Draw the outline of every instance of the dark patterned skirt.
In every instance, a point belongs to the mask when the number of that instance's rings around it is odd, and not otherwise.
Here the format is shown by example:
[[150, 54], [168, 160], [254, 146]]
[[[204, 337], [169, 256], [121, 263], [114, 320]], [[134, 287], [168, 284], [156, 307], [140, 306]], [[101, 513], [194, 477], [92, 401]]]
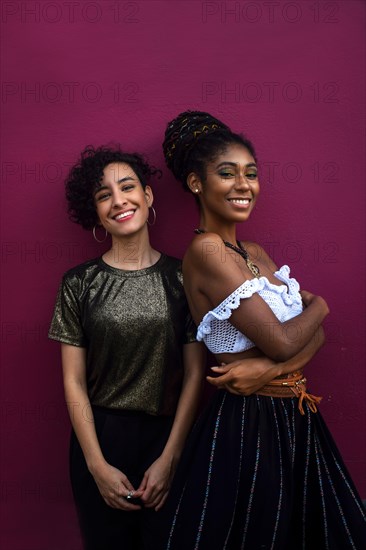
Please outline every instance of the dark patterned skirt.
[[364, 508], [332, 437], [319, 413], [311, 413], [306, 406], [305, 416], [299, 413], [296, 398], [276, 398], [253, 395], [249, 397], [236, 396], [222, 390], [216, 392], [212, 401], [195, 426], [177, 472], [165, 510], [168, 528], [161, 547], [168, 550], [366, 550], [366, 518]]

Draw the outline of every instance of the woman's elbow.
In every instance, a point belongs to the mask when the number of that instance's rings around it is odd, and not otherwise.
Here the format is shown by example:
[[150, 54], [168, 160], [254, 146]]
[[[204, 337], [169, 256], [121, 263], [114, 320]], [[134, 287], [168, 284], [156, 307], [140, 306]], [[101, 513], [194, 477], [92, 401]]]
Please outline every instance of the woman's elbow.
[[289, 349], [281, 351], [280, 351], [272, 355], [270, 358], [277, 363], [288, 361], [290, 359], [296, 354]]
[[315, 342], [317, 346], [318, 350], [319, 349], [324, 345], [326, 340], [325, 335], [325, 333], [323, 328], [320, 324], [319, 328], [314, 336]]
[[277, 363], [286, 361], [292, 358], [297, 352], [293, 345], [287, 341], [281, 341], [276, 343], [276, 345], [266, 352], [267, 357], [268, 357]]

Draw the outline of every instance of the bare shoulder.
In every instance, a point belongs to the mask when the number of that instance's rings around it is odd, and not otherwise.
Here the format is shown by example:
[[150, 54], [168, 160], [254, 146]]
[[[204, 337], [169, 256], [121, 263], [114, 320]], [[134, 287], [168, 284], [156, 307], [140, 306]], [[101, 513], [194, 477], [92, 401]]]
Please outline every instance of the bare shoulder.
[[229, 255], [224, 243], [219, 235], [215, 233], [206, 233], [196, 236], [187, 251], [183, 261], [183, 275], [188, 292], [200, 293], [207, 298], [209, 306], [216, 305], [242, 284], [245, 279], [251, 276], [250, 272], [246, 273], [243, 269], [242, 260], [239, 255], [230, 253]]
[[247, 251], [251, 259], [255, 264], [256, 262], [260, 265], [265, 266], [272, 272], [276, 271], [277, 267], [275, 263], [262, 246], [257, 243], [250, 241], [243, 241], [242, 244]]
[[192, 240], [187, 252], [191, 253], [195, 255], [200, 254], [203, 248], [212, 247], [212, 252], [216, 254], [223, 243], [221, 238], [218, 234], [211, 232], [207, 232], [205, 233], [199, 234]]
[[219, 234], [207, 232], [196, 236], [192, 241], [186, 252], [183, 262], [185, 266], [204, 268], [208, 268], [218, 262], [222, 258], [224, 244]]

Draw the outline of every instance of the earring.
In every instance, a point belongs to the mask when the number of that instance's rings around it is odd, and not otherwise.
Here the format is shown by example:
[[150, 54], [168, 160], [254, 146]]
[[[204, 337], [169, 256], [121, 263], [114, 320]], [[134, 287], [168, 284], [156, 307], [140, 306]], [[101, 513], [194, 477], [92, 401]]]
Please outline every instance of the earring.
[[151, 226], [155, 225], [156, 221], [156, 212], [153, 206], [151, 206], [149, 210], [151, 209], [151, 210], [153, 214], [153, 221], [151, 222], [150, 223], [148, 218], [147, 220], [147, 224], [150, 226]]
[[92, 230], [93, 236], [96, 242], [100, 243], [104, 243], [106, 241], [108, 234], [107, 230], [104, 227], [105, 231], [105, 236], [103, 240], [99, 240], [96, 236], [96, 230], [98, 226], [99, 225], [95, 225]]

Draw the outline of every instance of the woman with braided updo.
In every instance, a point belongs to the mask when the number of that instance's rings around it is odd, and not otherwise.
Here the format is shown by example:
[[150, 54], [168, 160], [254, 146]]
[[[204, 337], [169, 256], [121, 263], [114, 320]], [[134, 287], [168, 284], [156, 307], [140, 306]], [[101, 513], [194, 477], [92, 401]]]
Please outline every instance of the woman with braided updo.
[[197, 342], [182, 283], [181, 262], [152, 248], [149, 240], [148, 223], [154, 222], [153, 195], [149, 182], [156, 172], [139, 154], [129, 154], [117, 148], [100, 147], [96, 149], [88, 146], [71, 170], [66, 182], [66, 193], [71, 219], [91, 231], [97, 240], [111, 236], [111, 247], [100, 257], [86, 262], [68, 271], [64, 276], [59, 290], [49, 336], [62, 343], [62, 360], [65, 395], [73, 428], [70, 449], [70, 474], [85, 550], [155, 550], [160, 531], [159, 512], [165, 500], [187, 434], [193, 421], [199, 398], [203, 366], [203, 346]]
[[[251, 214], [259, 194], [256, 153], [249, 140], [231, 131], [229, 127], [207, 113], [187, 111], [168, 124], [163, 146], [166, 163], [175, 176], [197, 199], [200, 210], [200, 224], [183, 260], [184, 285], [193, 318], [198, 326], [197, 339], [203, 341], [222, 367], [213, 367], [220, 376], [208, 380], [220, 388], [198, 421], [189, 439], [167, 501], [168, 530], [163, 547], [172, 550], [338, 550], [366, 548], [366, 519], [362, 503], [332, 438], [317, 408], [320, 399], [307, 392], [303, 369], [323, 343], [324, 337], [321, 325], [329, 310], [324, 299], [300, 288], [287, 266], [278, 267], [258, 244], [236, 241], [237, 224], [246, 221]], [[258, 375], [254, 381], [251, 369]]]

